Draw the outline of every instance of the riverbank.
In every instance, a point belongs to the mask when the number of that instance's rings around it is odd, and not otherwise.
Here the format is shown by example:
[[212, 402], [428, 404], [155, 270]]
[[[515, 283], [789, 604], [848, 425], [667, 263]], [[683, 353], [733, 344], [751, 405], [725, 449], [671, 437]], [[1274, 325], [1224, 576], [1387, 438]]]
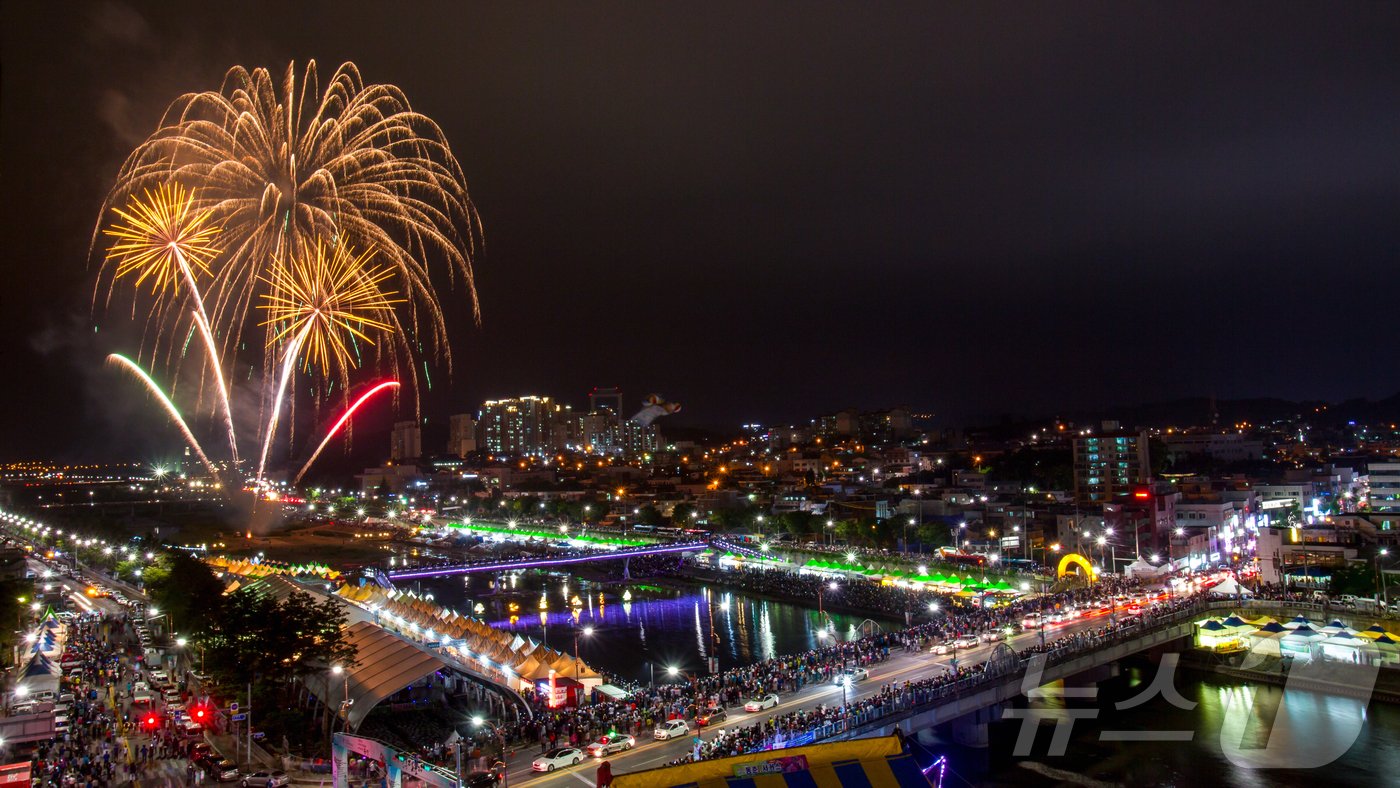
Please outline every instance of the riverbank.
[[[673, 580], [695, 587], [701, 587], [709, 585], [732, 589], [748, 596], [807, 607], [811, 606], [816, 600], [809, 596], [799, 594], [774, 592], [769, 590], [757, 590], [728, 583], [731, 573], [718, 570], [701, 569], [697, 567], [686, 567], [678, 573], [666, 576], [666, 580]], [[821, 610], [850, 615], [859, 615], [880, 622], [900, 623], [897, 618], [886, 612], [867, 607], [844, 604], [835, 596], [821, 599]], [[911, 622], [907, 621], [900, 626], [906, 626]], [[908, 617], [913, 619], [912, 610]]]
[[[1183, 653], [1181, 665], [1185, 668], [1247, 682], [1264, 684], [1363, 700], [1376, 700], [1400, 705], [1400, 670], [1382, 667], [1377, 675], [1374, 668], [1336, 662], [1316, 663], [1305, 665], [1271, 657], [1249, 667], [1242, 666], [1237, 659], [1222, 660], [1219, 656], [1193, 649]], [[1302, 675], [1304, 668], [1311, 675]]]

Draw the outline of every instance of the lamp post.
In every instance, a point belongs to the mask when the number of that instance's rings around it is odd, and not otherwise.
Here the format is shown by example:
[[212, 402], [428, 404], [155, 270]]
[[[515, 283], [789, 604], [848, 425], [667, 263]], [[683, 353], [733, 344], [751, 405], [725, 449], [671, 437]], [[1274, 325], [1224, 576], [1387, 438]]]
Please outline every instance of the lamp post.
[[1383, 547], [1378, 550], [1373, 560], [1378, 596], [1381, 597], [1384, 606], [1388, 607], [1388, 593], [1379, 567], [1380, 559], [1388, 555], [1388, 548]]
[[342, 726], [348, 729], [348, 719], [349, 707], [353, 704], [348, 695], [348, 684], [349, 674], [342, 665], [336, 664], [331, 666], [331, 672], [334, 676], [343, 677], [343, 699], [338, 716], [342, 716]]
[[[509, 767], [506, 757], [506, 745], [504, 737], [500, 729], [499, 725], [480, 716], [475, 716], [470, 719], [474, 727], [480, 727], [487, 726], [493, 733], [499, 744], [501, 772], [501, 788], [507, 788]], [[461, 743], [459, 739], [456, 752], [457, 768], [456, 772], [458, 788], [464, 785], [461, 774], [461, 754], [460, 749]]]
[[[578, 637], [579, 630], [576, 626], [574, 630], [575, 680], [579, 677], [580, 673], [581, 651], [580, 653]], [[582, 628], [582, 633], [586, 638], [592, 636], [595, 629], [591, 626], [586, 626]]]

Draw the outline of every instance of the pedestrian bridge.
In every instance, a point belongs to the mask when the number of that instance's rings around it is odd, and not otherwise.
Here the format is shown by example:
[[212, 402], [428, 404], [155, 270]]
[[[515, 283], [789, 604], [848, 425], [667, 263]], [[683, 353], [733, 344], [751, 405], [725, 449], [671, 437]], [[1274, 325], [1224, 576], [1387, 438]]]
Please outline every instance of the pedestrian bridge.
[[702, 541], [683, 542], [650, 545], [584, 554], [499, 561], [486, 561], [403, 568], [383, 573], [391, 581], [479, 573], [490, 573], [525, 569], [550, 568], [588, 562], [627, 559], [631, 557], [676, 554], [701, 551], [709, 548], [709, 543]]

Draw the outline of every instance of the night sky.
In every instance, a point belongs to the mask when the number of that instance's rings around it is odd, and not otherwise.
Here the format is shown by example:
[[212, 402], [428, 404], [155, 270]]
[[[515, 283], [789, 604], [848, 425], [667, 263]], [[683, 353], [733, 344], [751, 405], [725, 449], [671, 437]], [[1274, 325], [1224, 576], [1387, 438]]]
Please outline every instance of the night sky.
[[676, 423], [714, 426], [804, 419], [826, 410], [905, 404], [957, 421], [1008, 411], [1026, 414], [1187, 396], [1382, 397], [1400, 391], [1400, 9], [1393, 4], [975, 3], [934, 12], [925, 4], [568, 4], [7, 2], [3, 6], [3, 204], [4, 260], [2, 457], [126, 456], [179, 442], [136, 387], [96, 368], [112, 345], [91, 332], [89, 236], [123, 154], [153, 129], [161, 111], [179, 92], [216, 88], [229, 65], [271, 66], [315, 58], [327, 73], [353, 59], [369, 82], [394, 82], [448, 134], [485, 225], [486, 249], [476, 262], [484, 323], [473, 328], [462, 291], [447, 293], [459, 365], [449, 383], [443, 371], [430, 398], [429, 420], [472, 409], [484, 397], [547, 392], [582, 405], [593, 385], [622, 385], [631, 404], [652, 391], [685, 403]]

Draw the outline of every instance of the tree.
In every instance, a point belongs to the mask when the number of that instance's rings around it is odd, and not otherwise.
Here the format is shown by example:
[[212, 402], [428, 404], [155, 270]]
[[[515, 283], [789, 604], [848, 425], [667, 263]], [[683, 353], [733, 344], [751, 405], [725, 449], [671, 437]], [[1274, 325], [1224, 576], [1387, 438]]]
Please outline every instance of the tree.
[[638, 513], [635, 516], [636, 523], [653, 525], [661, 523], [663, 519], [658, 509], [654, 505], [648, 504], [639, 509]]
[[671, 521], [674, 526], [683, 528], [688, 527], [692, 524], [693, 520], [692, 515], [696, 513], [697, 509], [693, 504], [684, 503], [674, 505], [671, 516]]
[[149, 596], [159, 609], [170, 613], [172, 630], [199, 634], [218, 612], [223, 602], [224, 585], [203, 561], [181, 551], [168, 551], [160, 554], [142, 574]]

